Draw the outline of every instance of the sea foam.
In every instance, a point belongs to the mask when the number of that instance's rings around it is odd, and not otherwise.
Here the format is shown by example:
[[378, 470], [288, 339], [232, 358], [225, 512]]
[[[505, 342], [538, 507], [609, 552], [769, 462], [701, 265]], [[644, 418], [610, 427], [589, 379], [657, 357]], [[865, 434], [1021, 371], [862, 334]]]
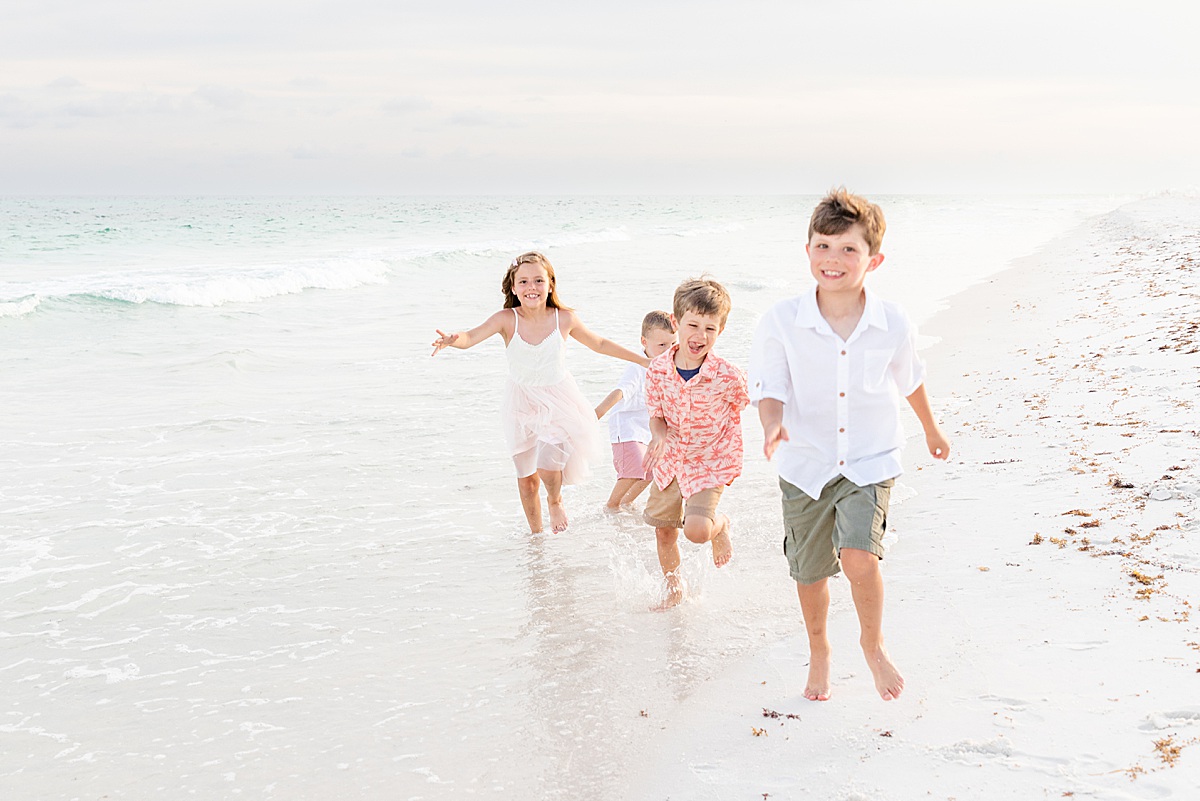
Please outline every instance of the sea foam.
[[95, 273], [24, 287], [35, 291], [22, 298], [0, 302], [0, 317], [30, 313], [37, 307], [42, 299], [91, 298], [140, 304], [148, 302], [181, 306], [215, 307], [230, 303], [251, 303], [278, 296], [298, 293], [311, 289], [345, 290], [364, 285], [386, 283], [389, 273], [388, 265], [379, 259], [335, 258], [311, 263], [270, 265], [247, 267], [199, 267]]

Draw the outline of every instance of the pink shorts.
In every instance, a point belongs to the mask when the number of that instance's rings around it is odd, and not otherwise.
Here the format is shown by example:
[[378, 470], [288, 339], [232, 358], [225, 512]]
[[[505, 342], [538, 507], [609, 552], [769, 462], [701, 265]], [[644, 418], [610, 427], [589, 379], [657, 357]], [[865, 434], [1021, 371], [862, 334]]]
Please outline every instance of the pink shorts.
[[626, 478], [643, 480], [647, 477], [643, 467], [643, 462], [646, 451], [646, 444], [634, 441], [627, 442], [615, 442], [611, 444], [613, 455], [613, 464], [619, 479]]

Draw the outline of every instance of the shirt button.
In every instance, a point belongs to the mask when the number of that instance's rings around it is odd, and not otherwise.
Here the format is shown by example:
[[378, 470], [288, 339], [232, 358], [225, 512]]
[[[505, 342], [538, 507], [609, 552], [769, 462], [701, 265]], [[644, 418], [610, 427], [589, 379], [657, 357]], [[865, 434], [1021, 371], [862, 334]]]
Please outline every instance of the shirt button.
[[839, 397], [845, 397], [845, 392], [839, 392]]
[[839, 428], [839, 433], [845, 433], [845, 428]]
[[847, 353], [844, 349], [843, 351], [842, 349], [841, 354], [843, 356], [847, 355]]
[[844, 466], [845, 463], [844, 460], [843, 461], [839, 461], [839, 466]]

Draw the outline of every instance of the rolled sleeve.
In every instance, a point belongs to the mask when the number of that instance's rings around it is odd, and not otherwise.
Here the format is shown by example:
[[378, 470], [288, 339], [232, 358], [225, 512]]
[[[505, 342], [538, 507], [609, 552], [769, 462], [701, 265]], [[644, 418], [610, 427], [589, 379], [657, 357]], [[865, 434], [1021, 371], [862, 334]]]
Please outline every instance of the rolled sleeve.
[[756, 407], [762, 399], [772, 399], [787, 403], [791, 383], [785, 346], [782, 339], [779, 335], [777, 321], [769, 314], [760, 323], [752, 342], [748, 383], [748, 402]]

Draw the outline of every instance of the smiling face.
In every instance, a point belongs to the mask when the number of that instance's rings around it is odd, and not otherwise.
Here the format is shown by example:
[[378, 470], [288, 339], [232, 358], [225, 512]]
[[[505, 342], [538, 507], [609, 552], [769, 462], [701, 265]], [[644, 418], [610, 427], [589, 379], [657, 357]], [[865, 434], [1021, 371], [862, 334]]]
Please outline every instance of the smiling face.
[[861, 293], [866, 274], [876, 269], [882, 262], [884, 257], [882, 253], [871, 254], [860, 224], [854, 224], [839, 234], [823, 234], [814, 232], [806, 248], [813, 277], [817, 280], [819, 292], [856, 294]]
[[689, 310], [684, 312], [678, 323], [678, 330], [680, 345], [676, 355], [676, 365], [684, 369], [695, 369], [701, 366], [704, 360], [713, 347], [724, 326], [717, 315], [706, 315]]
[[552, 289], [552, 282], [545, 268], [535, 262], [519, 264], [512, 277], [512, 293], [523, 308], [537, 308], [545, 306]]

